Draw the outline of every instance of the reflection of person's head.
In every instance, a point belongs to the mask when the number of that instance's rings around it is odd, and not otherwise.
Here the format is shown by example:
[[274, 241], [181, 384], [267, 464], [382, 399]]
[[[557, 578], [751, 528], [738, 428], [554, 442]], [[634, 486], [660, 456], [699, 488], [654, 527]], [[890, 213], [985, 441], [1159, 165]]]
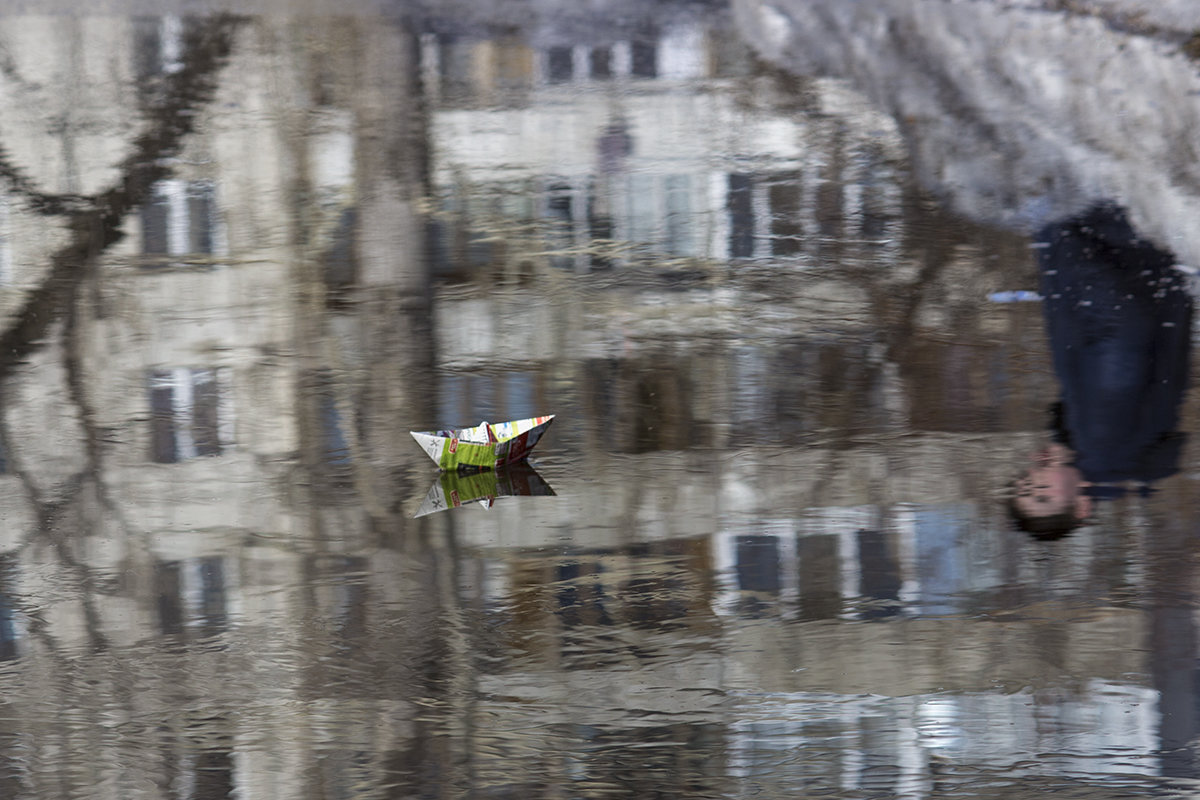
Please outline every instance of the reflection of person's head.
[[1032, 466], [1015, 482], [1016, 493], [1009, 503], [1010, 514], [1019, 528], [1040, 539], [1056, 539], [1084, 524], [1092, 510], [1092, 499], [1085, 491], [1091, 486], [1072, 463], [1072, 452], [1061, 444], [1053, 444], [1034, 454]]

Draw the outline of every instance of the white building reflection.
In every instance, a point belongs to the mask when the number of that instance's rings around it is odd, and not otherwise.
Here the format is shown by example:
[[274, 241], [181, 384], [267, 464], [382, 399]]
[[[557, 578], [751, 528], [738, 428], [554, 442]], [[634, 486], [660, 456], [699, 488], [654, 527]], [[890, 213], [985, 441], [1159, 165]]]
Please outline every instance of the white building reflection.
[[738, 86], [750, 80], [747, 56], [711, 29], [688, 23], [637, 41], [590, 45], [532, 47], [520, 41], [426, 36], [422, 43], [426, 77], [438, 102], [430, 125], [439, 147], [432, 180], [442, 204], [441, 267], [487, 266], [502, 258], [503, 240], [530, 230], [558, 254], [553, 263], [580, 273], [607, 268], [651, 255], [721, 262], [731, 259], [772, 259], [811, 264], [819, 247], [852, 245], [887, 264], [899, 214], [898, 136], [877, 134], [894, 126], [836, 84], [824, 84], [810, 95], [815, 106], [799, 117], [769, 106], [745, 107]]
[[[892, 293], [906, 297], [927, 262], [904, 199], [896, 129], [838, 83], [815, 81], [796, 99], [750, 67], [735, 45], [701, 24], [667, 25], [639, 37], [576, 42], [436, 34], [352, 17], [329, 21], [248, 19], [188, 142], [78, 288], [80, 303], [22, 363], [6, 366], [0, 468], [0, 681], [10, 702], [0, 732], [0, 783], [13, 796], [49, 796], [68, 783], [102, 797], [340, 797], [592, 791], [703, 796], [793, 792], [804, 786], [922, 798], [934, 794], [932, 762], [977, 769], [1158, 774], [1159, 695], [1195, 697], [1156, 683], [1137, 647], [1152, 626], [1187, 631], [1190, 612], [1156, 617], [1107, 600], [1153, 581], [1105, 567], [1105, 543], [1083, 531], [1070, 544], [1073, 565], [1032, 563], [983, 497], [1030, 445], [1048, 380], [1018, 370], [1036, 338], [1022, 309], [980, 311], [950, 290], [914, 301], [906, 346], [936, 350], [952, 330], [963, 349], [949, 374], [931, 376], [888, 339]], [[0, 124], [0, 142], [47, 192], [93, 194], [109, 187], [135, 124], [189, 71], [204, 20], [166, 17], [129, 20], [15, 18], [0, 37], [28, 82], [3, 84], [16, 110]], [[576, 419], [546, 456], [558, 498], [410, 521], [406, 503], [429, 486], [406, 429], [548, 412]], [[14, 192], [0, 227], [0, 311], [14, 315], [73, 231]], [[939, 257], [977, 283], [1020, 275], [1012, 246], [969, 236]], [[60, 72], [99, 92], [94, 107], [39, 90]], [[82, 62], [109, 65], [105, 81], [44, 44], [80, 32]], [[953, 383], [959, 418], [914, 389]], [[761, 276], [808, 272], [807, 283], [762, 285]], [[818, 256], [833, 252], [847, 275], [822, 275]], [[433, 266], [422, 233], [432, 220]]]

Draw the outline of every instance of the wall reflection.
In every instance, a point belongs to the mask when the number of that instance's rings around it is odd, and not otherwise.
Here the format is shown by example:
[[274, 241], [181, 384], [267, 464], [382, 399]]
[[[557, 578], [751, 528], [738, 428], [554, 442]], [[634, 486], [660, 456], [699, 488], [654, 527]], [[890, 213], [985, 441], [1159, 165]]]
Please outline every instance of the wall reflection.
[[[0, 209], [0, 563], [0, 786], [13, 797], [346, 797], [732, 795], [805, 791], [933, 797], [948, 772], [1093, 780], [1191, 774], [1184, 748], [1196, 738], [1175, 661], [1187, 661], [1191, 578], [1166, 567], [1187, 538], [1150, 546], [1159, 529], [1186, 530], [1186, 492], [1128, 499], [1049, 555], [1011, 533], [991, 492], [1038, 435], [1054, 388], [1037, 308], [986, 302], [988, 291], [1023, 287], [1035, 276], [1026, 241], [943, 212], [912, 185], [898, 126], [839, 81], [794, 78], [763, 67], [729, 31], [727, 18], [663, 6], [616, 27], [523, 29], [415, 13], [408, 17], [9, 17], [4, 25], [0, 170], [8, 190]], [[495, 485], [437, 483], [440, 496], [505, 501], [412, 519], [435, 477], [406, 431], [550, 413], [565, 422], [539, 450], [538, 472], [488, 476]]]

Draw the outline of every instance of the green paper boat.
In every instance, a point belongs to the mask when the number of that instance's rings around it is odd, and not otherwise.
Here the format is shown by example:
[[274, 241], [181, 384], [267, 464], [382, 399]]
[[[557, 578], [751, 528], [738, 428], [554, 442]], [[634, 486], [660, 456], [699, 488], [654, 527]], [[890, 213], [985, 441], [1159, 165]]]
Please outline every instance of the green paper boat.
[[492, 469], [524, 460], [555, 417], [549, 415], [514, 421], [492, 424], [485, 422], [471, 428], [416, 432], [410, 432], [414, 439], [443, 471], [466, 471]]

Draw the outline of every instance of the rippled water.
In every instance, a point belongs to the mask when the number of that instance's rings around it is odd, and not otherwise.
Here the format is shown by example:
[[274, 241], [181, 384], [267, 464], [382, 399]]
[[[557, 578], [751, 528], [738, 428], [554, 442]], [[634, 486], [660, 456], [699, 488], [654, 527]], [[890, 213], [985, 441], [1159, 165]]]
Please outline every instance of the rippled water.
[[[1053, 542], [1017, 532], [1005, 511], [1013, 481], [1048, 437], [1049, 409], [1058, 396], [1028, 224], [1102, 194], [1117, 196], [1154, 239], [1190, 264], [1191, 179], [1124, 152], [1090, 116], [1094, 95], [1070, 81], [1081, 42], [1123, 54], [1103, 86], [1128, 92], [1127, 113], [1200, 92], [1170, 21], [1010, 8], [1011, 31], [1055, 32], [983, 55], [1003, 68], [1037, 50], [1022, 74], [1066, 81], [1080, 131], [1031, 111], [1015, 127], [1013, 81], [973, 84], [947, 42], [995, 32], [991, 2], [923, 18], [919, 1], [881, 28], [866, 21], [887, 2], [861, 3], [853, 33], [830, 8], [738, 3], [575, 10], [550, 6], [410, 7], [334, 15], [7, 15], [0, 30], [0, 325], [0, 795], [15, 798], [867, 797], [1190, 796], [1197, 776], [1196, 455], [1185, 445], [1173, 477], [1098, 505], [1088, 524]], [[556, 414], [527, 467], [467, 476], [442, 476], [408, 432]], [[1000, 142], [1008, 171], [979, 169], [979, 152]], [[1134, 129], [1148, 142], [1192, 111]], [[1185, 399], [1179, 428], [1190, 431], [1197, 406]]]

